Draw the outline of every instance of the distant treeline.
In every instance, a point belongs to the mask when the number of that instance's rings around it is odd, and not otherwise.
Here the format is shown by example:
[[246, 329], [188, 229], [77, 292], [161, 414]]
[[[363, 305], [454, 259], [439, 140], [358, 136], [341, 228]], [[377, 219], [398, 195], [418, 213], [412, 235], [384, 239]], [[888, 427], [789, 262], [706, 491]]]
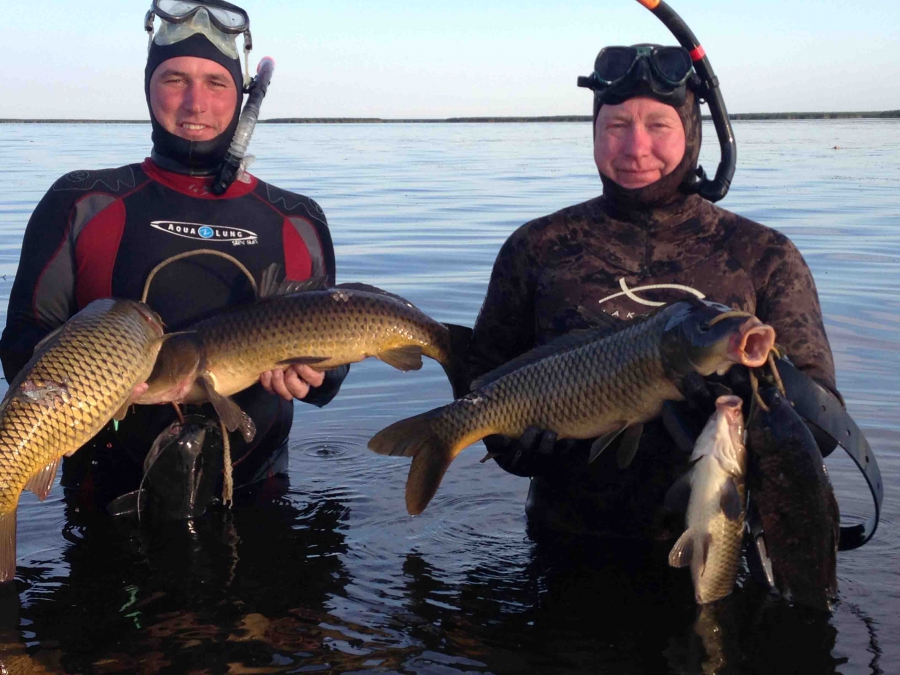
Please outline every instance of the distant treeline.
[[[260, 123], [305, 124], [354, 124], [447, 123], [531, 123], [554, 122], [589, 122], [592, 118], [588, 115], [564, 115], [532, 117], [521, 116], [509, 117], [462, 117], [435, 119], [417, 118], [333, 118], [329, 117], [307, 118], [292, 117], [260, 120]], [[730, 114], [731, 120], [799, 120], [822, 119], [900, 118], [900, 109], [890, 111], [856, 112], [797, 112], [775, 113], [744, 113]], [[147, 124], [150, 120], [48, 119], [0, 119], [0, 123], [37, 123], [98, 124]], [[703, 116], [708, 120], [710, 116]]]
[[420, 118], [399, 118], [395, 119], [379, 118], [273, 118], [259, 121], [262, 123], [282, 123], [297, 124], [320, 123], [383, 123], [387, 124], [402, 123], [503, 123], [578, 122], [591, 121], [591, 116], [575, 115], [530, 117], [521, 116], [517, 117], [465, 117], [436, 119]]
[[[849, 119], [872, 118], [900, 118], [900, 109], [891, 111], [871, 112], [797, 112], [775, 113], [741, 113], [728, 115], [733, 120], [785, 120], [826, 119]], [[710, 119], [706, 115], [703, 119]]]

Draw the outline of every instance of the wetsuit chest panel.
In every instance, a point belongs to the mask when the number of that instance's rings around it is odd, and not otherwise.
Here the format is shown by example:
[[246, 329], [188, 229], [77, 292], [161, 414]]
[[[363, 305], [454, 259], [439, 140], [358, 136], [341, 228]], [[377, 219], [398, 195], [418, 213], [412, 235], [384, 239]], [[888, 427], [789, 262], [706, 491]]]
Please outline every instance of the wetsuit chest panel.
[[[257, 281], [265, 268], [273, 261], [285, 266], [286, 225], [293, 230], [281, 214], [251, 194], [232, 199], [217, 200], [193, 198], [152, 181], [117, 204], [111, 206], [85, 227], [79, 238], [76, 251], [80, 306], [102, 295], [140, 299], [147, 277], [158, 264], [176, 255], [199, 249], [219, 251], [233, 257], [247, 267]], [[210, 256], [197, 256], [169, 264], [154, 277], [148, 300], [170, 327], [175, 327], [225, 305], [254, 299], [253, 289], [243, 272], [230, 261]], [[310, 270], [309, 255], [302, 241], [292, 238], [292, 272]]]
[[692, 297], [709, 299], [752, 313], [756, 308], [756, 291], [749, 276], [739, 266], [734, 265], [728, 252], [722, 249], [690, 268], [657, 276], [624, 274], [622, 270], [610, 267], [591, 268], [562, 266], [544, 269], [539, 277], [535, 295], [535, 313], [537, 342], [545, 342], [558, 335], [593, 324], [591, 316], [601, 313], [623, 320], [630, 320], [648, 313], [662, 305]]

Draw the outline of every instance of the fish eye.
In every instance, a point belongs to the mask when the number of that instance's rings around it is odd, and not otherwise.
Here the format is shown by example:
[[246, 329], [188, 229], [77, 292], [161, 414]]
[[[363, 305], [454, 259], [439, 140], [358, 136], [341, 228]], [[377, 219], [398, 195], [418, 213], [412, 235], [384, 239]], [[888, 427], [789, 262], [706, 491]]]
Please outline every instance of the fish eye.
[[710, 324], [706, 321], [702, 321], [698, 326], [698, 332], [702, 334], [707, 333], [710, 329]]

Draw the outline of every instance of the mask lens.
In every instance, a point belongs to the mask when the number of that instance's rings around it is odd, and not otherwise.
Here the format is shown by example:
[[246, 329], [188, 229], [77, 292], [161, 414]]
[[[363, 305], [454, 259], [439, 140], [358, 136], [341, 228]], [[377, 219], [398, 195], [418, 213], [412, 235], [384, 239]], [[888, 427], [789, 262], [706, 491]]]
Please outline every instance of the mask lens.
[[637, 50], [632, 47], [607, 47], [602, 50], [598, 56], [595, 63], [595, 73], [605, 82], [610, 83], [620, 79], [626, 75], [634, 63], [637, 57]]
[[223, 7], [190, 0], [155, 0], [155, 6], [162, 18], [172, 21], [181, 21], [186, 20], [202, 8], [208, 13], [213, 21], [221, 30], [237, 33], [247, 29], [248, 25], [247, 17], [240, 10]]
[[671, 83], [675, 84], [679, 84], [683, 82], [690, 72], [692, 65], [690, 56], [686, 50], [680, 47], [662, 47], [655, 50], [652, 57], [654, 66], [659, 74]]
[[209, 6], [207, 8], [213, 17], [219, 21], [223, 28], [230, 28], [243, 30], [246, 26], [246, 20], [239, 13], [223, 9], [223, 8]]

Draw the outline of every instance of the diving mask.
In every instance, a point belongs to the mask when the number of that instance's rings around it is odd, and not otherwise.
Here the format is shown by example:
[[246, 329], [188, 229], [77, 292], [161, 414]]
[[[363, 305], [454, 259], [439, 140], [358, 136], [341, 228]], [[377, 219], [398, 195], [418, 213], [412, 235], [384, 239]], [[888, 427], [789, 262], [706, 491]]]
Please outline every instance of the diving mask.
[[578, 86], [591, 89], [603, 98], [605, 103], [618, 104], [637, 94], [646, 93], [663, 102], [676, 106], [684, 103], [686, 87], [693, 74], [692, 60], [689, 52], [682, 47], [670, 46], [636, 45], [632, 46], [613, 46], [602, 49], [596, 58], [594, 71], [589, 77], [578, 77]]
[[[229, 58], [238, 59], [239, 54], [236, 42], [237, 35], [243, 34], [244, 41], [245, 71], [244, 81], [245, 87], [249, 80], [249, 69], [248, 58], [252, 45], [248, 14], [244, 10], [223, 0], [153, 0], [152, 6], [145, 16], [145, 29], [149, 36], [150, 42], [162, 46], [176, 43], [200, 32], [220, 51]], [[157, 16], [161, 19], [159, 30], [154, 35], [154, 20]]]

